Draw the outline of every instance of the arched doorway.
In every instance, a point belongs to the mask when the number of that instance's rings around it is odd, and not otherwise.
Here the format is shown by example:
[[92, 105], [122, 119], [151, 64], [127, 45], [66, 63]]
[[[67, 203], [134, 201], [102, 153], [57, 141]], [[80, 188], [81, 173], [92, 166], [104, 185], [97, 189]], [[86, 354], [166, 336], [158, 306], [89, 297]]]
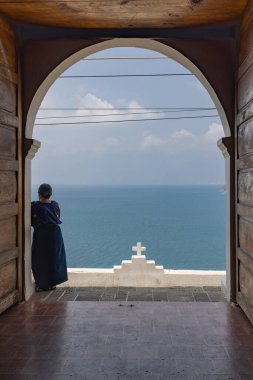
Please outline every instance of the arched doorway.
[[[226, 137], [230, 137], [230, 131], [225, 112], [214, 90], [201, 71], [188, 59], [176, 50], [156, 41], [147, 39], [115, 39], [97, 44], [81, 50], [71, 56], [59, 65], [51, 72], [38, 89], [31, 103], [27, 117], [26, 134], [26, 139], [32, 139], [33, 127], [36, 114], [41, 103], [51, 84], [57, 79], [60, 74], [82, 58], [99, 51], [114, 47], [137, 47], [149, 49], [163, 54], [171, 58], [187, 68], [197, 77], [207, 90], [218, 110], [222, 123]], [[31, 250], [30, 237], [30, 205], [31, 197], [30, 193], [31, 171], [31, 160], [33, 155], [39, 147], [39, 143], [35, 142], [30, 150], [25, 163], [25, 239], [25, 254], [26, 270], [25, 274], [26, 278], [26, 295], [27, 299], [33, 291], [33, 288], [30, 277], [30, 255]], [[226, 152], [226, 148], [221, 143], [226, 159], [226, 177], [227, 199], [227, 234], [226, 238], [227, 242], [226, 254], [227, 258], [227, 289], [230, 289], [230, 210], [230, 161], [229, 156]], [[230, 298], [230, 294], [228, 291], [228, 298]]]

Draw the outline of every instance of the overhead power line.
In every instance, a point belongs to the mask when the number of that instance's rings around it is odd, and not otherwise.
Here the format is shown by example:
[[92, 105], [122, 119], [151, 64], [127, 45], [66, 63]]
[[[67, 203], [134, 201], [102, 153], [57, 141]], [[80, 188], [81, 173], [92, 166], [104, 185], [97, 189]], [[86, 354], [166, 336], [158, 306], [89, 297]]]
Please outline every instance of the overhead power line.
[[117, 116], [134, 115], [143, 115], [158, 114], [162, 114], [170, 112], [171, 113], [188, 112], [192, 112], [192, 111], [196, 112], [196, 110], [191, 110], [185, 111], [179, 110], [165, 111], [167, 110], [163, 111], [158, 111], [140, 112], [114, 113], [104, 114], [100, 114], [80, 115], [76, 115], [50, 116], [40, 117], [36, 117], [36, 120], [52, 119], [61, 119], [76, 118], [80, 118], [99, 117]]
[[216, 117], [220, 117], [218, 116], [220, 115], [217, 114], [213, 115], [209, 115], [189, 116], [173, 117], [155, 118], [135, 119], [112, 120], [89, 121], [79, 122], [67, 122], [47, 123], [35, 123], [36, 126], [51, 125], [61, 125], [88, 124], [110, 123], [134, 122], [147, 121], [171, 120], [190, 119], [209, 118]]
[[193, 74], [189, 73], [162, 73], [160, 74], [118, 74], [98, 75], [62, 75], [58, 77], [61, 79], [65, 79], [84, 78], [116, 78], [135, 77], [161, 77], [180, 76], [193, 76]]
[[158, 74], [117, 74], [97, 75], [62, 75], [58, 78], [66, 79], [79, 78], [110, 78], [129, 77], [158, 77], [177, 76], [193, 76], [193, 74], [189, 73], [162, 73]]
[[172, 110], [187, 111], [197, 111], [216, 110], [216, 108], [214, 107], [163, 107], [142, 107], [144, 108], [136, 107], [118, 107], [114, 108], [110, 107], [91, 107], [93, 108], [87, 107], [83, 108], [77, 107], [64, 107], [60, 108], [52, 107], [42, 107], [38, 110], [40, 111], [57, 110], [61, 111], [74, 110], [104, 110], [102, 111], [109, 110], [109, 111], [116, 110], [139, 110], [143, 109], [148, 110], [169, 110], [174, 111]]
[[109, 60], [156, 60], [171, 59], [171, 58], [166, 56], [164, 57], [157, 56], [154, 56], [150, 57], [107, 57], [89, 58], [84, 58], [81, 60], [86, 61], [92, 61]]
[[[36, 121], [38, 119], [58, 119], [77, 118], [98, 117], [116, 116], [135, 115], [157, 114], [161, 114], [166, 113], [163, 111], [152, 111], [148, 112], [139, 112], [121, 113], [117, 113], [103, 114], [99, 114], [81, 115], [76, 115], [58, 116], [54, 116], [40, 117], [36, 117]], [[182, 112], [180, 111], [174, 111], [177, 112]]]

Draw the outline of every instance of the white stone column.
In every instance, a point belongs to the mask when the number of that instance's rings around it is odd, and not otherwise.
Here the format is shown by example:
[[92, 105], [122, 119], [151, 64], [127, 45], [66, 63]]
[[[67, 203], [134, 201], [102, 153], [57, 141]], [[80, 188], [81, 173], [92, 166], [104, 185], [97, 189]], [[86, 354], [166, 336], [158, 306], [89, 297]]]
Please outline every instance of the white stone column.
[[24, 249], [25, 271], [25, 299], [28, 300], [35, 291], [35, 286], [34, 282], [32, 278], [31, 263], [31, 162], [41, 145], [39, 141], [32, 139], [26, 139], [27, 146], [26, 151], [24, 172], [25, 176], [24, 193]]
[[226, 284], [224, 284], [226, 295], [227, 300], [230, 301], [231, 299], [231, 253], [230, 255], [231, 249], [231, 242], [230, 235], [231, 231], [230, 222], [230, 154], [227, 145], [224, 143], [226, 139], [229, 139], [229, 137], [226, 137], [218, 140], [217, 145], [221, 151], [225, 159], [225, 175], [226, 197]]

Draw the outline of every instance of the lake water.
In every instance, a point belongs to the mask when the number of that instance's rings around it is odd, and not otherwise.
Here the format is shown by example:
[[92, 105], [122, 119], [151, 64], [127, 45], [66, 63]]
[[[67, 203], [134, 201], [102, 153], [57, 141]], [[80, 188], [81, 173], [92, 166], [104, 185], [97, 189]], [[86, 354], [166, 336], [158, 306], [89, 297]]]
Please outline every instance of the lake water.
[[[68, 267], [90, 267], [107, 268], [121, 264], [121, 260], [130, 259], [132, 254], [131, 248], [139, 240], [147, 249], [146, 254], [147, 258], [156, 260], [156, 264], [171, 269], [192, 269], [225, 270], [225, 195], [221, 190], [221, 186], [77, 186], [53, 186], [54, 191], [53, 198], [59, 202], [61, 209], [62, 229], [66, 250]], [[32, 187], [33, 200], [37, 199], [37, 187]]]

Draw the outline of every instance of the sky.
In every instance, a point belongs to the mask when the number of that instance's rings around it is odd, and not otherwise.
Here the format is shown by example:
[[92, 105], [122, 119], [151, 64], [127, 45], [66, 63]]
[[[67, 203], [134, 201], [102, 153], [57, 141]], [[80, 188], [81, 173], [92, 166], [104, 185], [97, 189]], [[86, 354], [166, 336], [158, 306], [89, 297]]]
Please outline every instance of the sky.
[[[41, 104], [41, 108], [76, 108], [76, 110], [38, 110], [36, 124], [57, 123], [59, 125], [35, 125], [33, 137], [41, 142], [41, 147], [32, 162], [32, 183], [37, 184], [45, 182], [53, 184], [110, 185], [177, 185], [224, 184], [225, 170], [224, 158], [217, 147], [217, 142], [224, 134], [219, 116], [209, 118], [169, 120], [163, 118], [193, 115], [217, 115], [217, 111], [185, 112], [173, 112], [147, 113], [151, 107], [215, 107], [207, 91], [195, 76], [168, 76], [162, 77], [73, 78], [58, 78], [49, 90]], [[70, 67], [63, 75], [155, 74], [164, 73], [190, 73], [187, 69], [171, 59], [143, 60], [121, 60], [83, 60]], [[114, 48], [101, 51], [88, 57], [90, 58], [123, 57], [164, 57], [159, 53], [149, 50], [137, 48]], [[165, 120], [126, 122], [119, 122], [120, 120], [141, 119], [160, 118]], [[40, 117], [54, 117], [71, 116], [70, 118], [40, 119]], [[109, 121], [104, 123], [90, 124], [86, 121]], [[62, 124], [62, 122], [78, 122], [79, 124]], [[87, 108], [102, 108], [102, 110], [87, 110]], [[92, 116], [98, 114], [109, 115], [104, 117]], [[143, 114], [135, 114], [129, 115], [130, 111]], [[119, 113], [128, 113], [127, 115], [116, 115]], [[127, 108], [120, 112], [118, 108]], [[79, 118], [83, 114], [87, 118]], [[138, 108], [135, 111], [129, 108]]]

